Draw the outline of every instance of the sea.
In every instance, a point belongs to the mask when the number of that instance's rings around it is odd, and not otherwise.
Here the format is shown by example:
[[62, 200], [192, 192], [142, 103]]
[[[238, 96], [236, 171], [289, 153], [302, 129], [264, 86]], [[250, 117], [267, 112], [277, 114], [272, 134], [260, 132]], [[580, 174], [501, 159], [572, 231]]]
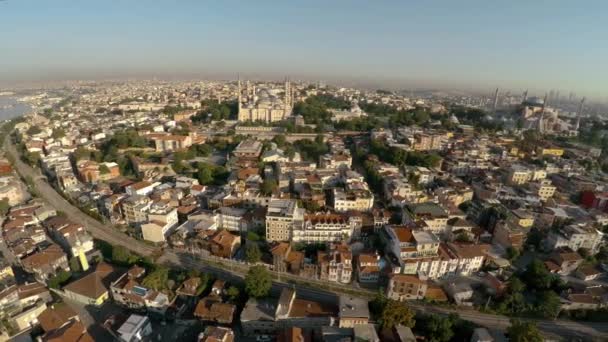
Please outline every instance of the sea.
[[18, 102], [17, 97], [11, 96], [0, 96], [0, 120], [11, 119], [25, 114], [29, 112], [32, 108], [26, 103]]

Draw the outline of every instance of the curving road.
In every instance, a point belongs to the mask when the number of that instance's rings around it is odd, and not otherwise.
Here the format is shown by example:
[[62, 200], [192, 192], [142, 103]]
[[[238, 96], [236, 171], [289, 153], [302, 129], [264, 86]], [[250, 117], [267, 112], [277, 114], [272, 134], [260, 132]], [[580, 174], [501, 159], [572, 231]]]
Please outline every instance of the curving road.
[[58, 211], [63, 211], [70, 219], [85, 225], [87, 230], [95, 237], [115, 245], [119, 245], [139, 254], [149, 256], [159, 251], [158, 248], [148, 245], [124, 234], [110, 225], [103, 224], [93, 219], [71, 204], [51, 187], [41, 175], [38, 171], [21, 161], [19, 154], [8, 135], [4, 142], [4, 149], [14, 157], [14, 167], [23, 178], [32, 178], [36, 189], [41, 197]]
[[[33, 181], [40, 196], [56, 209], [64, 212], [70, 219], [85, 224], [88, 230], [94, 237], [116, 245], [122, 246], [136, 253], [148, 256], [159, 253], [160, 249], [149, 245], [128, 236], [109, 225], [105, 225], [93, 219], [72, 205], [54, 190], [37, 171], [21, 161], [14, 145], [8, 136], [4, 142], [5, 151], [11, 154], [15, 160], [14, 167], [22, 177], [30, 177]], [[525, 319], [535, 321], [541, 330], [546, 332], [580, 340], [604, 341], [608, 339], [608, 323], [580, 322], [561, 320], [543, 320]], [[234, 267], [229, 263], [224, 263], [220, 266], [211, 265], [202, 258], [173, 251], [167, 250], [157, 262], [189, 269], [198, 269], [213, 273], [225, 279], [236, 281], [241, 281], [244, 275], [244, 270], [247, 266]], [[454, 309], [429, 305], [407, 304], [419, 312], [423, 312], [443, 314], [455, 313], [464, 319], [485, 327], [503, 330], [510, 326], [509, 317], [497, 315], [487, 314], [468, 309]], [[313, 300], [328, 301], [336, 299], [336, 294], [330, 292], [296, 284], [291, 281], [288, 274], [284, 274], [284, 282], [274, 282], [273, 290], [277, 292], [280, 288], [297, 286], [298, 295]]]

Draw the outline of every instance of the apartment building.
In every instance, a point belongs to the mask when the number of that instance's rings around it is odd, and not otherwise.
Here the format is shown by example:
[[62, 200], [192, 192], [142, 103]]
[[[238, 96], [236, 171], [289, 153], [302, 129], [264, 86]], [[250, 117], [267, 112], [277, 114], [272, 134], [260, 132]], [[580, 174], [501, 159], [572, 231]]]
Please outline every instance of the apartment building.
[[294, 227], [292, 234], [291, 241], [296, 242], [314, 243], [325, 242], [332, 242], [349, 241], [356, 228], [357, 222], [355, 217], [350, 217], [346, 215], [338, 213], [322, 212], [304, 215], [304, 224], [298, 227]]
[[367, 187], [366, 183], [350, 183], [345, 189], [337, 188], [333, 189], [333, 209], [338, 212], [355, 211], [368, 211], [372, 209], [374, 200], [374, 197]]
[[129, 224], [140, 224], [147, 221], [148, 217], [148, 212], [152, 204], [152, 202], [148, 197], [140, 195], [135, 195], [127, 197], [124, 201], [121, 202], [122, 210], [125, 220]]
[[168, 152], [175, 151], [188, 148], [193, 144], [193, 138], [189, 135], [180, 135], [152, 133], [147, 135], [148, 139], [154, 142], [156, 152]]
[[380, 256], [376, 253], [361, 253], [357, 258], [357, 268], [356, 266], [358, 280], [360, 283], [369, 284], [377, 284], [380, 276]]
[[177, 209], [162, 205], [154, 204], [149, 209], [147, 217], [147, 222], [141, 225], [142, 236], [144, 240], [156, 243], [165, 242], [172, 229], [176, 227], [178, 223], [178, 218]]
[[128, 308], [137, 310], [145, 309], [153, 313], [164, 314], [167, 309], [171, 304], [168, 296], [161, 292], [141, 286], [141, 282], [145, 275], [145, 269], [137, 266], [134, 266], [110, 284], [110, 292], [111, 296], [115, 302]]
[[389, 283], [387, 289], [387, 297], [391, 299], [400, 301], [411, 300], [416, 300], [423, 299], [427, 291], [428, 285], [426, 280], [421, 280], [417, 275], [396, 274], [392, 274], [389, 279]]
[[274, 241], [291, 241], [292, 231], [296, 229], [301, 230], [304, 218], [304, 209], [298, 208], [296, 200], [274, 199], [270, 201], [266, 215], [266, 239], [271, 242]]
[[331, 244], [327, 252], [318, 251], [317, 258], [317, 262], [320, 272], [319, 279], [322, 280], [343, 283], [350, 283], [352, 279], [353, 265], [353, 259], [352, 252], [349, 245], [343, 244]]
[[21, 260], [22, 266], [26, 272], [33, 273], [37, 280], [44, 282], [48, 279], [56, 275], [59, 270], [69, 270], [68, 260], [66, 254], [59, 245], [51, 244], [50, 246], [43, 250], [37, 252]]
[[403, 213], [403, 222], [407, 224], [415, 223], [420, 221], [423, 222], [422, 228], [436, 234], [441, 234], [445, 232], [447, 226], [447, 222], [449, 217], [447, 212], [438, 204], [430, 202], [407, 205]]
[[593, 227], [577, 225], [568, 225], [558, 230], [557, 232], [553, 231], [550, 232], [545, 241], [545, 247], [550, 250], [554, 250], [563, 247], [569, 247], [572, 251], [577, 251], [581, 248], [586, 248], [592, 255], [598, 252], [604, 235]]

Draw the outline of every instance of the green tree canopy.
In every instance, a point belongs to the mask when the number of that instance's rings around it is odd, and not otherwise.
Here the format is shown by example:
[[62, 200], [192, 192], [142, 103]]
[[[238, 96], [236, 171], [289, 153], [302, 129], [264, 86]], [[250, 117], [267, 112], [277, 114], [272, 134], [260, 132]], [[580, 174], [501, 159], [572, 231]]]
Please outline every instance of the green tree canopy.
[[432, 315], [425, 316], [424, 319], [419, 319], [420, 325], [421, 330], [424, 331], [425, 335], [429, 341], [436, 342], [447, 342], [451, 340], [454, 335], [453, 327], [457, 317], [451, 315], [447, 317], [431, 314]]
[[169, 269], [165, 267], [157, 267], [154, 271], [150, 273], [143, 279], [142, 284], [143, 286], [157, 290], [161, 290], [166, 289], [167, 285], [167, 280], [169, 280]]
[[535, 323], [528, 321], [515, 320], [511, 320], [511, 326], [507, 330], [508, 336], [510, 341], [515, 342], [540, 342], [544, 341], [543, 337]]
[[128, 250], [124, 247], [119, 245], [112, 246], [111, 257], [112, 262], [119, 265], [130, 266], [138, 261], [138, 256], [134, 255]]
[[9, 211], [10, 210], [9, 199], [5, 197], [0, 200], [0, 214], [1, 216], [5, 216]]
[[260, 261], [262, 256], [262, 255], [261, 251], [257, 243], [251, 242], [250, 242], [246, 244], [245, 255], [247, 262], [252, 263], [256, 263]]
[[537, 299], [536, 311], [540, 316], [553, 319], [557, 317], [561, 308], [561, 301], [559, 296], [555, 292], [551, 290], [546, 290], [548, 291], [543, 291]]
[[272, 286], [272, 282], [271, 275], [265, 267], [260, 265], [251, 267], [247, 273], [244, 280], [245, 284], [245, 290], [248, 295], [255, 298], [261, 298], [266, 297], [269, 293]]
[[229, 300], [229, 301], [233, 303], [237, 301], [240, 295], [240, 290], [235, 286], [230, 286], [227, 290], [226, 294]]
[[72, 257], [69, 262], [70, 268], [72, 272], [80, 272], [81, 270], [81, 265], [79, 260], [78, 257]]
[[534, 289], [538, 290], [542, 290], [549, 289], [552, 285], [554, 281], [555, 277], [548, 271], [546, 267], [542, 261], [538, 259], [534, 259], [527, 267], [522, 276], [524, 282]]
[[29, 127], [27, 131], [26, 131], [28, 135], [35, 135], [40, 133], [43, 131], [37, 126], [32, 126], [30, 127]]
[[415, 323], [414, 314], [410, 309], [405, 303], [389, 299], [388, 299], [381, 312], [379, 318], [379, 322], [383, 328], [391, 328], [397, 325], [401, 324], [408, 327], [414, 327]]
[[265, 179], [262, 184], [260, 189], [262, 193], [266, 196], [270, 196], [276, 189], [278, 185], [276, 181], [272, 179]]
[[59, 139], [65, 137], [65, 132], [63, 128], [54, 128], [52, 134], [52, 138], [57, 139]]

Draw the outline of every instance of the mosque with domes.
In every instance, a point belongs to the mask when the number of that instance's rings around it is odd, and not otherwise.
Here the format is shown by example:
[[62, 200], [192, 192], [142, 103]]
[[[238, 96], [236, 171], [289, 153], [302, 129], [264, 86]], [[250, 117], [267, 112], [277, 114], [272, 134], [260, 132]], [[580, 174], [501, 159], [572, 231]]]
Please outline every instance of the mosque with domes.
[[580, 118], [579, 116], [574, 124], [559, 117], [559, 114], [557, 109], [548, 106], [546, 99], [541, 99], [537, 97], [526, 98], [522, 103], [520, 115], [523, 121], [523, 128], [527, 130], [536, 130], [543, 134], [553, 134], [571, 136], [577, 136], [580, 122]]
[[286, 79], [283, 92], [279, 89], [274, 89], [267, 87], [261, 87], [257, 88], [255, 84], [252, 84], [247, 80], [244, 92], [241, 86], [241, 82], [239, 78], [237, 87], [238, 97], [238, 121], [255, 121], [274, 122], [284, 120], [291, 116], [293, 107], [293, 95], [290, 82]]

